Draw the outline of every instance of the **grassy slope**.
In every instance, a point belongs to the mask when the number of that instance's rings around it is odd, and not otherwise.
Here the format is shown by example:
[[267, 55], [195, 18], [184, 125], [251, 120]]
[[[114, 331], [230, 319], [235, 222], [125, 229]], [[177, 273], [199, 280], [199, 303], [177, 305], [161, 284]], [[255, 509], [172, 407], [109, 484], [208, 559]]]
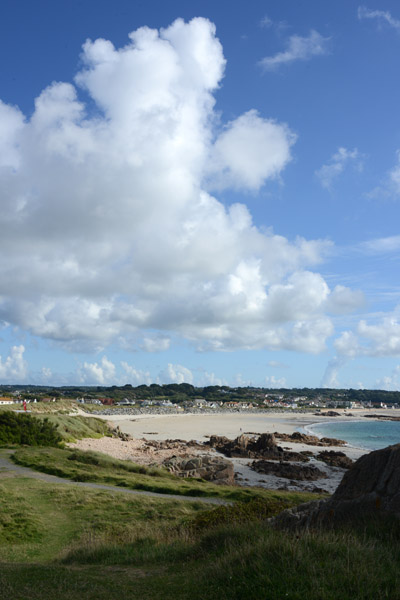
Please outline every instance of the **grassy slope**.
[[200, 503], [131, 498], [106, 492], [47, 485], [41, 482], [0, 474], [0, 600], [43, 600], [56, 598], [60, 600], [108, 600], [117, 598], [179, 600], [239, 600], [250, 599], [345, 600], [399, 598], [400, 523], [378, 523], [369, 527], [339, 532], [293, 534], [273, 531], [263, 522], [235, 523], [235, 517], [229, 524], [198, 530], [188, 526], [192, 519], [198, 520], [204, 509]]
[[[182, 479], [170, 474], [165, 470], [140, 466], [128, 461], [117, 460], [100, 453], [58, 448], [35, 448], [19, 448], [14, 457], [17, 463], [26, 466], [48, 473], [78, 481], [87, 481], [161, 493], [166, 493], [191, 496], [207, 496], [223, 498], [230, 501], [237, 500], [247, 500], [254, 497], [269, 497], [275, 493], [258, 488], [246, 488], [217, 485], [199, 480], [188, 478]], [[317, 498], [316, 494], [303, 494], [292, 492], [285, 496], [290, 504]], [[274, 495], [279, 496], [279, 492]]]

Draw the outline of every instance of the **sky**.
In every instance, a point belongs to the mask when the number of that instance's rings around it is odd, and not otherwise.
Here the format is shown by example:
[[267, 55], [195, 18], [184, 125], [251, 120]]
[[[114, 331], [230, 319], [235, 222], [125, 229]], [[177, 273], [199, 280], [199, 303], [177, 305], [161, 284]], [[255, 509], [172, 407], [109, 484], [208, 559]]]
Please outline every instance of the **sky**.
[[112, 385], [186, 382], [197, 386], [330, 387], [400, 390], [400, 85], [400, 5], [394, 0], [361, 4], [352, 0], [262, 0], [243, 1], [125, 0], [2, 0], [0, 14], [0, 384], [59, 385]]

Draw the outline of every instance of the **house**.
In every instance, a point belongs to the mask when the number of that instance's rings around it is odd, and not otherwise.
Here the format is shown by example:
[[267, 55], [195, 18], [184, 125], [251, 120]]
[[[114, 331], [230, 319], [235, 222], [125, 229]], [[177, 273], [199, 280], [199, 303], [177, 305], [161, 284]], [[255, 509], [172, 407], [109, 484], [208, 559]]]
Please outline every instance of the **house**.
[[9, 405], [14, 404], [14, 401], [12, 399], [5, 397], [0, 397], [0, 405]]

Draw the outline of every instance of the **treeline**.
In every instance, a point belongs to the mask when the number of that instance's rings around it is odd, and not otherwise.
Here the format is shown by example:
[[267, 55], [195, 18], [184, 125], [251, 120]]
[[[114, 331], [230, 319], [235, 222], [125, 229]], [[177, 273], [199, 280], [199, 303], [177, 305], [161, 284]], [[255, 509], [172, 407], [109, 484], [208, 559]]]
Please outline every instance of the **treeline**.
[[347, 400], [368, 403], [382, 402], [389, 405], [400, 404], [400, 391], [370, 390], [363, 389], [305, 388], [282, 388], [278, 389], [249, 387], [210, 386], [196, 387], [188, 383], [154, 384], [135, 386], [128, 384], [121, 386], [76, 386], [54, 387], [28, 386], [0, 386], [0, 393], [6, 395], [14, 391], [20, 392], [21, 397], [32, 400], [36, 397], [39, 401], [42, 397], [66, 398], [75, 399], [79, 397], [92, 398], [107, 397], [117, 401], [125, 398], [138, 400], [166, 398], [175, 404], [201, 397], [207, 400], [224, 401], [243, 401], [262, 402], [266, 395], [278, 398], [283, 395], [287, 400], [303, 396], [311, 401], [317, 399], [339, 401]]
[[0, 445], [18, 445], [41, 446], [56, 446], [62, 439], [55, 426], [49, 422], [46, 418], [42, 420], [25, 414], [20, 414], [10, 411], [0, 412]]

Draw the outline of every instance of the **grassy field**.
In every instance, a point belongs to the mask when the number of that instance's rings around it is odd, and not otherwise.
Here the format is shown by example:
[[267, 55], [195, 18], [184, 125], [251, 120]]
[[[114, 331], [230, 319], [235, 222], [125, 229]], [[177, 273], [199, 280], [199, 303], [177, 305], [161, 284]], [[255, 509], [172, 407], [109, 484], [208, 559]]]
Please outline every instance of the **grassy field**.
[[[187, 503], [176, 500], [159, 500], [50, 484], [0, 473], [0, 600], [107, 600], [116, 599], [211, 600], [280, 599], [299, 600], [400, 599], [400, 523], [379, 522], [342, 531], [298, 534], [274, 531], [265, 523], [265, 513], [250, 510], [245, 518], [242, 507], [208, 509], [201, 502]], [[227, 519], [214, 516], [222, 511], [231, 511]]]
[[[42, 471], [78, 481], [89, 481], [127, 488], [198, 497], [212, 496], [228, 500], [230, 504], [211, 509], [200, 500], [189, 502], [178, 499], [153, 498], [59, 484], [51, 484], [0, 470], [0, 600], [162, 600], [400, 600], [400, 520], [354, 521], [341, 530], [290, 532], [274, 530], [266, 520], [283, 509], [318, 497], [318, 495], [214, 485], [200, 480], [178, 479], [162, 469], [139, 466], [129, 461], [119, 461], [98, 453], [61, 448], [20, 447], [14, 452], [17, 463]], [[52, 423], [57, 423], [64, 440], [107, 433], [101, 420], [51, 414]]]

